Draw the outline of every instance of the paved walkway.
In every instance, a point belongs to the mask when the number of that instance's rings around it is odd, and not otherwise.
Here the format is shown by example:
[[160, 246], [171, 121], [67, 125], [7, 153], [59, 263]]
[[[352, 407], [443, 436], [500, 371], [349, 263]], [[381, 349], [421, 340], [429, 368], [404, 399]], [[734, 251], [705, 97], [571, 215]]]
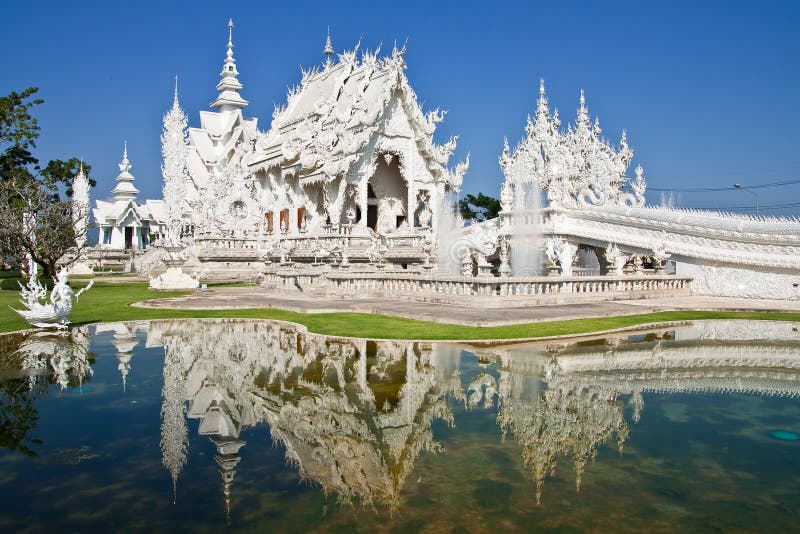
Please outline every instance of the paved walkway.
[[216, 310], [254, 308], [273, 308], [303, 313], [346, 312], [366, 313], [402, 317], [435, 322], [473, 326], [498, 326], [512, 324], [629, 315], [672, 310], [791, 311], [800, 312], [800, 302], [739, 299], [691, 296], [625, 301], [598, 302], [507, 308], [483, 308], [391, 299], [324, 299], [302, 294], [279, 294], [268, 292], [257, 287], [223, 287], [210, 287], [206, 293], [197, 292], [189, 296], [157, 299], [137, 304], [138, 306], [168, 309], [199, 310]]

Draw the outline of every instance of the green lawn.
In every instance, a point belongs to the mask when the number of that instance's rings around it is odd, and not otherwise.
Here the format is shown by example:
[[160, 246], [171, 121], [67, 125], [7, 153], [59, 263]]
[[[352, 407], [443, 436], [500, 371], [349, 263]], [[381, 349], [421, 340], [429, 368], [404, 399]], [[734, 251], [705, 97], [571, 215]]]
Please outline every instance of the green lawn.
[[[583, 333], [629, 327], [649, 323], [703, 319], [736, 319], [800, 321], [800, 313], [731, 312], [675, 311], [616, 317], [560, 321], [493, 327], [469, 327], [358, 313], [331, 313], [307, 314], [271, 309], [218, 310], [208, 311], [165, 310], [130, 307], [131, 303], [148, 299], [182, 295], [182, 292], [150, 292], [145, 283], [97, 283], [92, 289], [84, 294], [73, 309], [71, 320], [76, 323], [173, 318], [256, 318], [286, 320], [304, 325], [312, 332], [331, 335], [376, 338], [433, 340], [474, 340], [530, 338]], [[27, 323], [8, 307], [18, 307], [18, 291], [0, 291], [0, 333], [27, 328]], [[75, 287], [82, 287], [83, 281], [77, 281]]]

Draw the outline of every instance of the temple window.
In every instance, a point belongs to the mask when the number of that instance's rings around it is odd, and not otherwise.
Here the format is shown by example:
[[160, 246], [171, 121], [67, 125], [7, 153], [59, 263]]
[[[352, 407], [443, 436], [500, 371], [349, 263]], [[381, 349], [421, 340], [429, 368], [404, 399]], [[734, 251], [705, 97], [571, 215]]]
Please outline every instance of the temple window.
[[283, 209], [280, 213], [280, 227], [281, 231], [287, 231], [289, 227], [289, 209]]

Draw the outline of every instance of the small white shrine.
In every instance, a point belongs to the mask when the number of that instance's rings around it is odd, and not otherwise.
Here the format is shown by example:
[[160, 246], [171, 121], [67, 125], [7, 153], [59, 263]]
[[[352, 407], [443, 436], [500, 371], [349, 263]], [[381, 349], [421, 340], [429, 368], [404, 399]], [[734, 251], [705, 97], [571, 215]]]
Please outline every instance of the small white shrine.
[[164, 231], [165, 211], [163, 200], [147, 200], [142, 204], [137, 203], [138, 190], [133, 183], [135, 179], [130, 170], [132, 166], [128, 158], [126, 143], [122, 160], [119, 165], [120, 172], [116, 179], [118, 185], [112, 190], [113, 202], [97, 200], [93, 212], [99, 231], [98, 247], [101, 249], [123, 251], [139, 251], [147, 249], [151, 242], [151, 236], [162, 236]]

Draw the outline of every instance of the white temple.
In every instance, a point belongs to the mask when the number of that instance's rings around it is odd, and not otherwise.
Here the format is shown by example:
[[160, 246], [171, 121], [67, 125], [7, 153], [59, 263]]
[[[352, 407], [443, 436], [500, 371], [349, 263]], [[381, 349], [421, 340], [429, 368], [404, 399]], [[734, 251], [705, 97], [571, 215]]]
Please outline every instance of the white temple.
[[227, 50], [211, 111], [200, 111], [200, 128], [191, 128], [178, 100], [177, 81], [172, 107], [164, 117], [162, 138], [164, 200], [138, 203], [126, 151], [112, 202], [97, 202], [95, 217], [101, 229], [100, 249], [145, 250], [153, 239], [174, 252], [141, 255], [136, 269], [153, 279], [162, 276], [169, 265], [173, 275], [156, 285], [165, 288], [182, 273], [205, 280], [260, 281], [264, 286], [284, 291], [309, 291], [327, 296], [399, 296], [489, 307], [660, 296], [694, 293], [752, 298], [800, 299], [800, 220], [646, 206], [644, 172], [639, 165], [630, 179], [627, 174], [633, 155], [624, 131], [617, 147], [604, 140], [598, 119], [591, 120], [582, 90], [575, 122], [563, 130], [557, 111], [550, 111], [542, 81], [534, 117], [528, 120], [523, 141], [512, 151], [507, 142], [499, 160], [505, 179], [500, 195], [502, 210], [498, 218], [464, 227], [453, 212], [468, 161], [449, 167], [457, 139], [439, 145], [432, 138], [444, 112], [422, 110], [405, 74], [405, 48], [394, 47], [389, 57], [356, 49], [335, 54], [328, 34], [322, 64], [302, 73], [299, 85], [289, 91], [286, 103], [275, 108], [269, 130], [259, 130], [257, 118], [244, 116], [246, 106], [233, 49], [233, 23], [229, 20]]

